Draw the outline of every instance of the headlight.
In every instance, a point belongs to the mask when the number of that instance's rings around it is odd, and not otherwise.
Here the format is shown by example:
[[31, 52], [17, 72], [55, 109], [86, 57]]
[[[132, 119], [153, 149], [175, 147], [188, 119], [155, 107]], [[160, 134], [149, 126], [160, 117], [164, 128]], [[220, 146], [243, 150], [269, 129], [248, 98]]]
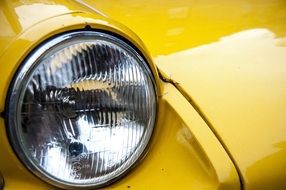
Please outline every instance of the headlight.
[[34, 173], [46, 181], [63, 188], [80, 187], [96, 187], [108, 184], [126, 172], [142, 155], [150, 139], [154, 126], [156, 114], [156, 92], [153, 77], [144, 59], [130, 46], [118, 38], [104, 33], [92, 31], [77, 31], [56, 37], [37, 48], [24, 62], [17, 74], [12, 85], [8, 102], [8, 129], [11, 142], [17, 154], [24, 164]]

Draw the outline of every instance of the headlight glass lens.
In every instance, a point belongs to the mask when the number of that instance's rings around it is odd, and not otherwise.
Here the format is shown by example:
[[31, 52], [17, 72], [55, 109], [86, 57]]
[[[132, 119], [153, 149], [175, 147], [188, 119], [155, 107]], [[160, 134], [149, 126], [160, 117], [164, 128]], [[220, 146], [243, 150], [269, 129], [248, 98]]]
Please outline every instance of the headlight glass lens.
[[120, 39], [104, 33], [91, 31], [78, 31], [59, 36], [45, 43], [35, 50], [23, 64], [14, 80], [8, 105], [8, 115], [9, 133], [13, 146], [21, 160], [37, 175], [49, 182], [63, 188], [76, 187], [93, 187], [103, 185], [110, 182], [123, 174], [140, 158], [150, 139], [154, 126], [156, 114], [156, 92], [153, 77], [144, 59], [131, 47]]

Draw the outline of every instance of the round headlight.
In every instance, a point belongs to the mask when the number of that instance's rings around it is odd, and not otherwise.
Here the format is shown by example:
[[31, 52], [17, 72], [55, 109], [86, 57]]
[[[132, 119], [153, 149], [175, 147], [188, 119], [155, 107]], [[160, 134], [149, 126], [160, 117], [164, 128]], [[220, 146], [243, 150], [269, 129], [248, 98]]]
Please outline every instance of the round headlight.
[[80, 187], [96, 187], [110, 183], [126, 172], [140, 158], [150, 139], [155, 124], [157, 97], [153, 77], [144, 59], [130, 46], [123, 41], [108, 34], [92, 31], [78, 31], [61, 35], [46, 42], [36, 49], [24, 62], [17, 74], [12, 85], [8, 102], [8, 129], [12, 146], [23, 163], [35, 174], [46, 181], [63, 188]]

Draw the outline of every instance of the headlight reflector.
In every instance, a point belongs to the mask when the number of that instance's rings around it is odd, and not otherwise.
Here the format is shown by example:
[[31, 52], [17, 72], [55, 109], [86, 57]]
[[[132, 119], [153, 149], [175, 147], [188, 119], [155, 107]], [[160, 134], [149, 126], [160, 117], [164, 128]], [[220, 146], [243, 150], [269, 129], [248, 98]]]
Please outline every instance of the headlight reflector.
[[11, 93], [8, 102], [8, 130], [13, 147], [20, 158], [35, 174], [47, 181], [60, 187], [68, 188], [73, 187], [95, 187], [107, 184], [125, 173], [140, 157], [148, 144], [154, 127], [156, 114], [156, 92], [153, 77], [144, 59], [130, 46], [121, 40], [108, 34], [92, 31], [78, 31], [59, 36], [43, 44], [28, 57], [18, 72], [11, 89]]

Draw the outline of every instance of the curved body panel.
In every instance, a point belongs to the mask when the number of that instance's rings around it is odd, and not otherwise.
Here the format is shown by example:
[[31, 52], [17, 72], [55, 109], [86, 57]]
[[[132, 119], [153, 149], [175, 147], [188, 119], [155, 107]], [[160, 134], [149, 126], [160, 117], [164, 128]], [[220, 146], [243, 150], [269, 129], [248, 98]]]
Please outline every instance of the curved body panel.
[[[286, 153], [286, 60], [286, 2], [281, 0], [267, 1], [227, 1], [223, 0], [217, 1], [186, 1], [164, 1], [155, 5], [149, 1], [143, 1], [130, 3], [126, 1], [97, 2], [96, 6], [112, 18], [116, 18], [125, 25], [131, 28], [142, 39], [153, 56], [156, 64], [164, 77], [175, 85], [194, 106], [220, 140], [233, 159], [242, 177], [244, 189], [285, 189], [286, 185], [285, 179]], [[90, 0], [85, 1], [93, 4]]]
[[[233, 163], [221, 144], [202, 118], [179, 91], [172, 85], [160, 80], [155, 66], [149, 53], [139, 38], [126, 27], [103, 15], [92, 6], [85, 3], [81, 4], [73, 1], [60, 1], [15, 1], [11, 2], [5, 1], [1, 2], [0, 59], [0, 112], [4, 111], [6, 98], [9, 86], [17, 69], [28, 54], [36, 47], [44, 41], [55, 35], [69, 31], [78, 30], [103, 30], [120, 36], [134, 45], [145, 56], [154, 75], [159, 92], [159, 110], [155, 133], [149, 147], [149, 151], [144, 160], [128, 174], [116, 183], [112, 184], [107, 184], [109, 189], [124, 189], [128, 188], [143, 189], [188, 189], [240, 189], [239, 177]], [[54, 187], [42, 181], [30, 173], [15, 155], [7, 136], [4, 118], [0, 118], [0, 155], [5, 155], [0, 157], [0, 170], [5, 181], [4, 189], [53, 189]], [[34, 17], [38, 14], [40, 9], [43, 14], [35, 19]]]

